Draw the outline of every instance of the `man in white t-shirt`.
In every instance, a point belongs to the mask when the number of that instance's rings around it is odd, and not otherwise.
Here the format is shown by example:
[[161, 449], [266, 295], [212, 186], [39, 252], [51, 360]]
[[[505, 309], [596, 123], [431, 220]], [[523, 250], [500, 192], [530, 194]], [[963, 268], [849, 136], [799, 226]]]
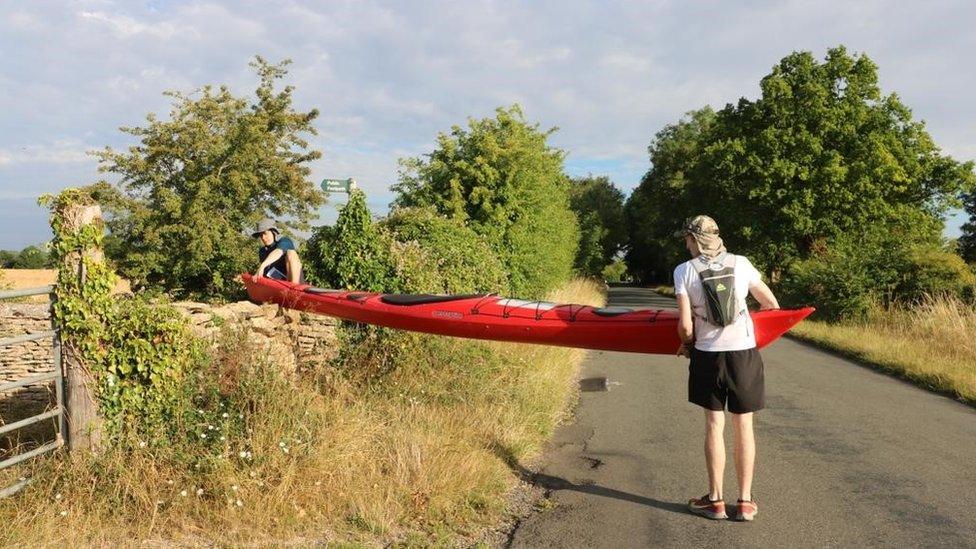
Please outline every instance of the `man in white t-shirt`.
[[737, 520], [753, 520], [758, 509], [751, 493], [755, 456], [755, 443], [753, 431], [753, 413], [764, 407], [764, 376], [762, 359], [757, 349], [753, 323], [746, 306], [746, 296], [751, 293], [763, 309], [779, 308], [776, 298], [761, 278], [760, 274], [746, 257], [728, 254], [714, 219], [700, 215], [687, 220], [676, 236], [682, 237], [692, 258], [674, 269], [674, 285], [679, 311], [678, 333], [682, 343], [677, 355], [689, 357], [689, 401], [705, 408], [706, 424], [705, 451], [710, 491], [703, 497], [690, 500], [689, 509], [694, 513], [713, 519], [727, 519], [722, 489], [725, 461], [725, 448], [723, 435], [726, 404], [731, 414], [735, 438], [735, 463], [740, 493], [736, 510]]

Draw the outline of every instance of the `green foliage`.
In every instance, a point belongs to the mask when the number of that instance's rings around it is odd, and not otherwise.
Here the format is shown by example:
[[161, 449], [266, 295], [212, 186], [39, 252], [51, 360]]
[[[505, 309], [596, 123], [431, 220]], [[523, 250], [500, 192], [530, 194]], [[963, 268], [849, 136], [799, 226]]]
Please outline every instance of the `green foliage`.
[[608, 282], [620, 282], [624, 281], [628, 270], [626, 263], [621, 260], [617, 260], [604, 268], [601, 275], [604, 280]]
[[[684, 217], [704, 212], [715, 218], [730, 249], [753, 257], [754, 263], [774, 276], [794, 262], [811, 257], [816, 243], [861, 231], [867, 225], [888, 223], [909, 207], [937, 223], [959, 194], [974, 185], [973, 167], [941, 154], [922, 123], [912, 119], [910, 110], [894, 94], [883, 95], [878, 84], [876, 65], [865, 55], [850, 56], [843, 47], [831, 49], [820, 63], [808, 52], [793, 53], [782, 60], [760, 83], [761, 97], [756, 100], [741, 99], [709, 117], [707, 125], [686, 121], [661, 132], [651, 148], [653, 166], [634, 195], [642, 199], [633, 209], [646, 216], [650, 230], [664, 236], [676, 228]], [[641, 269], [641, 277], [664, 272], [661, 249], [655, 248], [651, 262], [628, 257], [631, 268]], [[632, 239], [632, 247], [657, 238], [638, 236]], [[669, 226], [670, 231], [660, 231], [661, 224]]]
[[687, 258], [682, 242], [672, 236], [686, 216], [696, 215], [702, 211], [686, 188], [689, 184], [689, 171], [696, 165], [705, 140], [715, 122], [715, 113], [709, 107], [688, 113], [680, 122], [667, 126], [657, 133], [649, 148], [652, 169], [645, 174], [639, 186], [632, 192], [625, 205], [625, 215], [628, 237], [626, 263], [636, 279], [644, 283], [670, 282], [673, 267]]
[[367, 291], [387, 292], [394, 291], [397, 286], [395, 268], [390, 254], [389, 241], [374, 223], [366, 202], [364, 192], [355, 189], [350, 195], [348, 202], [341, 210], [335, 226], [324, 226], [316, 229], [306, 246], [304, 262], [309, 279], [320, 286]]
[[547, 139], [553, 130], [544, 132], [526, 122], [520, 107], [498, 108], [495, 117], [469, 121], [466, 129], [455, 125], [449, 134], [439, 134], [437, 148], [426, 157], [401, 160], [400, 181], [393, 187], [399, 194], [394, 205], [405, 207], [432, 207], [440, 214], [466, 225], [485, 238], [508, 272], [511, 291], [522, 297], [540, 297], [571, 275], [578, 239], [577, 220], [569, 208], [569, 182], [563, 171], [563, 151], [548, 146]]
[[[958, 240], [957, 244], [959, 254], [968, 262], [972, 264], [976, 264], [976, 188], [972, 191], [964, 196], [964, 208], [969, 217], [968, 221], [962, 225], [962, 234]], [[968, 162], [969, 169], [972, 170], [973, 162]]]
[[0, 268], [17, 269], [46, 269], [52, 266], [51, 259], [48, 252], [43, 248], [36, 246], [28, 246], [18, 252], [16, 251], [0, 250]]
[[[593, 226], [598, 226], [600, 234], [599, 240], [602, 260], [601, 268], [611, 263], [618, 252], [622, 250], [627, 242], [627, 230], [624, 211], [624, 194], [606, 177], [589, 176], [572, 180], [570, 190], [570, 206], [580, 220], [581, 238], [581, 247], [577, 257], [577, 268], [588, 261], [581, 259], [583, 246], [582, 242], [587, 238], [586, 233], [597, 231]], [[586, 220], [587, 215], [591, 213], [595, 214], [592, 219]]]
[[323, 194], [308, 180], [308, 163], [322, 156], [311, 149], [302, 135], [317, 133], [312, 125], [318, 111], [298, 112], [292, 108], [292, 86], [276, 89], [275, 82], [285, 76], [287, 61], [275, 66], [258, 57], [252, 65], [260, 78], [254, 100], [235, 96], [225, 87], [206, 86], [191, 95], [175, 92], [165, 93], [174, 100], [168, 121], [149, 114], [146, 127], [121, 128], [140, 142], [123, 152], [108, 148], [97, 153], [102, 171], [119, 175], [119, 188], [98, 184], [99, 198], [114, 214], [108, 223], [114, 237], [106, 251], [136, 288], [156, 286], [178, 297], [229, 298], [241, 293], [236, 278], [241, 272], [252, 270], [256, 261], [254, 241], [244, 234], [258, 218], [271, 217], [294, 220], [289, 225], [304, 229], [318, 206], [324, 202]]
[[928, 296], [946, 295], [962, 298], [971, 301], [976, 291], [976, 277], [963, 258], [952, 252], [931, 248], [920, 248], [911, 251], [907, 256], [905, 273], [896, 289], [896, 295], [904, 301], [919, 302]]
[[[152, 302], [140, 296], [124, 297], [110, 294], [118, 279], [106, 263], [97, 259], [97, 251], [102, 247], [104, 228], [101, 222], [84, 225], [80, 230], [71, 230], [66, 220], [77, 211], [75, 207], [95, 204], [88, 190], [68, 189], [58, 195], [42, 197], [41, 202], [51, 208], [51, 222], [54, 238], [51, 244], [52, 256], [59, 266], [53, 315], [61, 330], [64, 347], [73, 349], [92, 376], [101, 414], [106, 421], [110, 437], [117, 441], [133, 434], [163, 443], [176, 441], [174, 427], [185, 423], [180, 419], [192, 405], [188, 402], [192, 391], [201, 384], [188, 382], [190, 373], [206, 360], [203, 344], [191, 335], [185, 322], [176, 310], [162, 302]], [[80, 277], [72, 265], [83, 264], [84, 278]]]
[[608, 264], [603, 245], [607, 232], [601, 223], [596, 213], [591, 211], [581, 216], [580, 221], [580, 229], [581, 235], [574, 266], [577, 273], [585, 277], [597, 277]]
[[487, 292], [503, 293], [507, 291], [507, 279], [504, 267], [484, 238], [456, 220], [440, 216], [431, 208], [405, 208], [396, 210], [379, 224], [393, 238], [391, 254], [395, 262], [401, 291], [409, 293], [444, 293], [453, 294]]
[[945, 294], [961, 297], [971, 294], [975, 279], [966, 264], [959, 256], [939, 248], [937, 224], [933, 224], [926, 230], [921, 229], [920, 222], [925, 216], [916, 212], [916, 220], [906, 213], [903, 222], [888, 225], [867, 227], [863, 232], [842, 236], [816, 246], [817, 252], [810, 258], [794, 263], [781, 284], [785, 305], [813, 304], [818, 307], [818, 316], [832, 320], [865, 318], [873, 304], [914, 303], [927, 296]]

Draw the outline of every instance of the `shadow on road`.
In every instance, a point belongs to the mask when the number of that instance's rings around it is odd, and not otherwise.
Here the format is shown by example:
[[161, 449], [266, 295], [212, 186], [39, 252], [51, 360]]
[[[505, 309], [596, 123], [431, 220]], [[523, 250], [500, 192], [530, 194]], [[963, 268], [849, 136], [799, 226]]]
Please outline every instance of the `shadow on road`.
[[496, 441], [491, 444], [491, 451], [504, 461], [523, 481], [550, 491], [568, 490], [631, 502], [680, 514], [690, 514], [685, 504], [665, 501], [613, 489], [593, 484], [577, 484], [556, 476], [533, 472], [520, 464], [509, 449]]

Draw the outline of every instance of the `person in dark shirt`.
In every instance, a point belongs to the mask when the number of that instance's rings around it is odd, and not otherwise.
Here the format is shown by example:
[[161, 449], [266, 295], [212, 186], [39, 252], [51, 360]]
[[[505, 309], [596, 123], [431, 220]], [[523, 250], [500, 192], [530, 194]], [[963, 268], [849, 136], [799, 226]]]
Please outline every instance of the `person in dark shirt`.
[[259, 239], [262, 244], [258, 252], [260, 264], [254, 274], [257, 277], [266, 277], [298, 283], [303, 281], [302, 265], [295, 244], [290, 238], [280, 235], [273, 220], [266, 218], [258, 223], [252, 236]]

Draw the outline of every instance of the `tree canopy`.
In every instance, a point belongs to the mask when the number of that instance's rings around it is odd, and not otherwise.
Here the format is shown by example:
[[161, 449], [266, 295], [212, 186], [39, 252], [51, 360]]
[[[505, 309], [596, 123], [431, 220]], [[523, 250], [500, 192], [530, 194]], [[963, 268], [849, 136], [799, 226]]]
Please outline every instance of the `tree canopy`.
[[743, 98], [713, 114], [706, 108], [659, 132], [649, 148], [653, 165], [628, 203], [631, 236], [629, 264], [643, 277], [660, 277], [671, 268], [663, 263], [670, 255], [660, 239], [678, 227], [684, 217], [704, 212], [715, 218], [730, 249], [750, 253], [757, 265], [774, 275], [796, 261], [809, 257], [833, 238], [863, 231], [867, 225], [886, 225], [909, 211], [919, 214], [917, 239], [927, 239], [939, 233], [946, 210], [958, 203], [959, 194], [975, 184], [971, 163], [961, 163], [942, 153], [925, 130], [924, 123], [912, 119], [911, 112], [895, 94], [883, 95], [879, 86], [876, 65], [865, 55], [851, 55], [842, 47], [830, 49], [821, 63], [809, 52], [796, 52], [782, 59], [760, 83], [761, 95], [756, 101]]
[[455, 125], [449, 133], [437, 136], [437, 149], [424, 157], [401, 160], [400, 180], [393, 188], [400, 194], [393, 205], [401, 207], [430, 207], [440, 214], [465, 224], [484, 237], [506, 268], [512, 291], [520, 297], [539, 297], [570, 276], [579, 238], [576, 218], [569, 207], [569, 181], [563, 170], [564, 151], [548, 146], [547, 139], [554, 130], [540, 131], [538, 126], [527, 123], [518, 105], [507, 108], [498, 108], [494, 117], [469, 120], [467, 129]]
[[590, 276], [599, 276], [604, 267], [610, 264], [618, 252], [622, 250], [627, 241], [627, 229], [624, 218], [624, 194], [605, 176], [591, 176], [576, 178], [571, 181], [570, 194], [570, 206], [580, 221], [581, 242], [576, 259], [576, 270], [582, 274]]
[[317, 133], [312, 123], [319, 111], [297, 112], [292, 105], [293, 87], [276, 88], [276, 82], [286, 76], [287, 60], [275, 66], [258, 57], [251, 64], [260, 80], [254, 98], [237, 97], [226, 87], [206, 86], [192, 94], [165, 92], [174, 102], [168, 120], [149, 113], [145, 127], [121, 128], [140, 142], [124, 151], [107, 148], [97, 153], [101, 171], [118, 175], [118, 186], [99, 183], [100, 197], [112, 214], [108, 223], [112, 236], [107, 249], [123, 275], [138, 286], [154, 285], [178, 297], [230, 297], [240, 290], [234, 279], [240, 272], [252, 270], [256, 261], [255, 244], [246, 232], [261, 217], [277, 218], [281, 227], [305, 228], [325, 197], [308, 179], [310, 170], [307, 164], [322, 154], [310, 149], [304, 135]]

